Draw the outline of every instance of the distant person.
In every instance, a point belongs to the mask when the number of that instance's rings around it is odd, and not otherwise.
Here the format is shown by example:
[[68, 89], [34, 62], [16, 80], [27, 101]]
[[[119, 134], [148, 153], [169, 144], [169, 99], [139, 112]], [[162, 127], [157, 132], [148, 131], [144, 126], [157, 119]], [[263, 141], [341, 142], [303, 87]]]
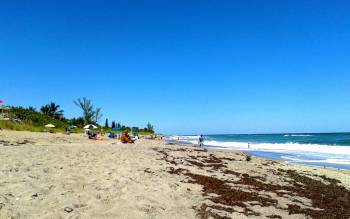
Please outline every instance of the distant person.
[[204, 137], [205, 136], [201, 135], [200, 134], [198, 143], [199, 147], [203, 147], [204, 145]]
[[112, 132], [110, 132], [108, 136], [109, 138], [114, 139], [115, 138], [115, 134]]
[[88, 134], [88, 138], [91, 139], [96, 139], [97, 137], [97, 132], [95, 130], [91, 132], [90, 129], [87, 134]]
[[128, 143], [134, 143], [134, 139], [133, 141], [127, 130], [126, 130], [122, 132], [121, 141], [121, 142], [125, 144]]
[[98, 137], [96, 136], [100, 133], [98, 131], [94, 130], [92, 132], [92, 136], [94, 137]]

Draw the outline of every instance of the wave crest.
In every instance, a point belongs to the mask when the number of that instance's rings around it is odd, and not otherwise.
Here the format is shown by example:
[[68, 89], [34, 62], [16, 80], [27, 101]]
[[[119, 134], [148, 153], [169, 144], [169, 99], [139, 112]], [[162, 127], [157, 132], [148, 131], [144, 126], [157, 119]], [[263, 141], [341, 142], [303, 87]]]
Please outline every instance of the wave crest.
[[314, 135], [306, 134], [288, 134], [284, 135], [284, 137], [311, 137]]
[[[331, 154], [346, 155], [350, 155], [350, 147], [346, 146], [333, 146], [327, 145], [311, 144], [289, 143], [249, 143], [249, 149], [247, 142], [227, 142], [211, 140], [205, 140], [203, 145], [210, 146], [217, 146], [229, 149], [248, 150], [261, 150], [265, 151], [286, 152], [303, 152], [316, 153]], [[198, 136], [191, 136], [186, 139], [182, 138], [181, 140], [189, 143], [196, 144], [198, 143]]]

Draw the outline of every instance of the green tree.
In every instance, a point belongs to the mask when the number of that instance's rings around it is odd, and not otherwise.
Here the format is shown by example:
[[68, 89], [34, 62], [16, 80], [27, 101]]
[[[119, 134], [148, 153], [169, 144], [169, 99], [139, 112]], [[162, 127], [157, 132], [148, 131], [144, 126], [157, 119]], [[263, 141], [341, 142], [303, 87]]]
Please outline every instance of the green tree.
[[29, 111], [36, 112], [36, 109], [34, 107], [30, 106], [28, 108]]
[[73, 118], [70, 123], [70, 125], [74, 125], [80, 128], [81, 128], [83, 127], [85, 123], [84, 118], [80, 117], [76, 118]]
[[61, 105], [58, 105], [53, 102], [52, 102], [49, 104], [45, 105], [41, 107], [40, 111], [44, 114], [51, 117], [58, 119], [64, 118], [63, 117], [63, 112], [64, 112], [63, 110], [59, 110], [60, 106]]
[[154, 133], [154, 129], [153, 125], [149, 122], [147, 124], [147, 130], [152, 133]]
[[96, 108], [95, 112], [94, 110], [93, 123], [98, 124], [101, 119], [103, 115], [101, 112], [101, 108]]
[[126, 126], [124, 126], [123, 128], [123, 132], [125, 130], [129, 132], [131, 132], [131, 128]]
[[34, 111], [30, 109], [21, 107], [11, 107], [10, 116], [18, 123], [29, 125], [31, 127], [42, 127], [47, 124], [50, 123], [54, 124], [57, 128], [64, 128], [68, 126], [69, 125], [66, 120], [63, 117], [59, 119], [57, 119], [51, 116], [46, 115], [41, 112]]
[[140, 128], [138, 127], [132, 127], [132, 129], [131, 127], [132, 131], [137, 133], [140, 132]]
[[106, 118], [105, 123], [105, 128], [109, 128], [109, 125], [108, 118]]
[[85, 124], [91, 123], [96, 119], [95, 114], [94, 107], [90, 100], [84, 97], [83, 99], [78, 98], [74, 103], [75, 105], [82, 109], [83, 113], [84, 122], [87, 123]]

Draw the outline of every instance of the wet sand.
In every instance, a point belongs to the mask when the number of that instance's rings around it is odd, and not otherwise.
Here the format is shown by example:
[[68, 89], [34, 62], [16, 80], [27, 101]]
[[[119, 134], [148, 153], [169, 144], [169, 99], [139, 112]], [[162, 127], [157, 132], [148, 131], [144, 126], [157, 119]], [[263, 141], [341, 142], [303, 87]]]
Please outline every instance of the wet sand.
[[350, 218], [350, 175], [346, 172], [289, 164], [246, 155], [242, 153], [201, 149], [189, 146], [176, 145], [154, 140], [141, 140], [133, 144], [123, 145], [116, 141], [107, 140], [101, 141], [91, 141], [81, 134], [66, 135], [60, 134], [4, 131], [0, 131], [0, 218], [176, 218]]

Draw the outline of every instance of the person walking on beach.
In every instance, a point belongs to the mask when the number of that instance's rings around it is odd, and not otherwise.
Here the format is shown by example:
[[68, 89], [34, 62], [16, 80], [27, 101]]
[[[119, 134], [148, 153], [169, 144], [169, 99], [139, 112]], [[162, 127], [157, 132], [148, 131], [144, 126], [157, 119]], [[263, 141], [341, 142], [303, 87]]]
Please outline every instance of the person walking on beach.
[[199, 147], [203, 147], [204, 145], [204, 137], [205, 136], [201, 135], [199, 137], [199, 142], [198, 143]]

